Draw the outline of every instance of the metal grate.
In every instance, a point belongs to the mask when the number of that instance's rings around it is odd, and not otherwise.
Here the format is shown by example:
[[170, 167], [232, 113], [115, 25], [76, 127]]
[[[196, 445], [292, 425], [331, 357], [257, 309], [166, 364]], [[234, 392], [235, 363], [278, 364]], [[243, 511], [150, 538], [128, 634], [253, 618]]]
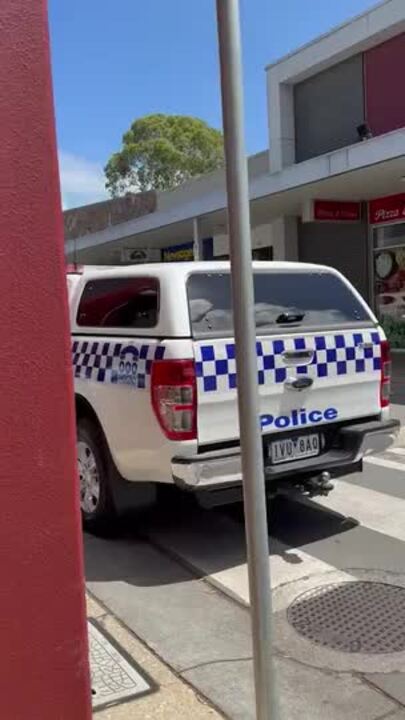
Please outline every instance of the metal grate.
[[131, 661], [127, 659], [109, 638], [92, 622], [88, 623], [90, 654], [90, 661], [92, 688], [93, 709], [99, 709], [105, 705], [116, 704], [147, 693], [153, 690], [152, 684], [139, 672]]
[[332, 649], [349, 653], [367, 653], [371, 654], [400, 652], [405, 650], [405, 588], [380, 582], [354, 581], [326, 585], [315, 588], [300, 595], [288, 608], [287, 617], [292, 627], [300, 634], [317, 644]]

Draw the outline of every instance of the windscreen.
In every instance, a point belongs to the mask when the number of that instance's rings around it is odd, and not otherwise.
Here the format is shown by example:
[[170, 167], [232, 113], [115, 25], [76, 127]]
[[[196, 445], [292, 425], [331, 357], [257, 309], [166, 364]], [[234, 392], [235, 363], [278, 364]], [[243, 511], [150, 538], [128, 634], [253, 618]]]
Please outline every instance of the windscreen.
[[[366, 309], [349, 288], [339, 277], [326, 271], [312, 272], [284, 272], [270, 273], [258, 272], [254, 274], [255, 304], [254, 308], [257, 332], [261, 334], [300, 329], [301, 330], [372, 323], [372, 321]], [[233, 334], [233, 320], [230, 273], [195, 273], [188, 278], [188, 296], [191, 325], [194, 337]]]

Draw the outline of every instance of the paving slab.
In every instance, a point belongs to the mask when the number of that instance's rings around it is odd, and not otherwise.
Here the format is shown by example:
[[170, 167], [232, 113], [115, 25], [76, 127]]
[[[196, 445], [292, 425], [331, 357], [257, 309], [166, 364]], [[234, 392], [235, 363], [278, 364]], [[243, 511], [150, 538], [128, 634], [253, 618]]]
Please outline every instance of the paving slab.
[[367, 680], [385, 693], [405, 706], [405, 667], [403, 672], [387, 673], [375, 673], [366, 675]]
[[[357, 678], [348, 674], [328, 673], [303, 666], [289, 659], [276, 658], [275, 663], [276, 680], [279, 698], [280, 720], [349, 720], [378, 720], [398, 708], [396, 703], [385, 697], [378, 691], [372, 689]], [[255, 720], [252, 662], [248, 662], [216, 663], [197, 668], [181, 674], [195, 687], [221, 708], [225, 714], [234, 720]]]
[[120, 541], [111, 545], [111, 559], [106, 541], [94, 537], [86, 539], [87, 584], [90, 591], [134, 632], [138, 635], [172, 666], [178, 671], [207, 662], [251, 656], [250, 618], [246, 610], [231, 603], [205, 582], [197, 579], [171, 559], [145, 543], [138, 541]]

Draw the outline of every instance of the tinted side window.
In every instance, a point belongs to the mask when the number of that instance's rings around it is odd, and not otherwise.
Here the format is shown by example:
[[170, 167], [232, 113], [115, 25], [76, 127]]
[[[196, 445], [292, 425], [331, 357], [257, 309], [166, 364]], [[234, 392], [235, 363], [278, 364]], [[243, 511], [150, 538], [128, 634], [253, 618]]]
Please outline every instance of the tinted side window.
[[158, 318], [159, 300], [159, 285], [156, 278], [106, 278], [98, 280], [93, 280], [87, 283], [84, 289], [77, 314], [77, 325], [84, 327], [127, 328], [151, 328], [156, 326]]

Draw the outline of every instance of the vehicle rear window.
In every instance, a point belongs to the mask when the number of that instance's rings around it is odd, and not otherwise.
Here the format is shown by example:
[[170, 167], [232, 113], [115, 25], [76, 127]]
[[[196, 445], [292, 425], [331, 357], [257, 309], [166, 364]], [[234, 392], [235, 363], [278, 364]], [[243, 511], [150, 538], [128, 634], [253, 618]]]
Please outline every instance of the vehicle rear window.
[[[370, 323], [371, 319], [367, 311], [357, 298], [339, 277], [331, 273], [320, 271], [311, 273], [305, 272], [289, 273], [285, 272], [269, 273], [258, 272], [254, 274], [255, 310], [256, 327], [262, 334], [283, 332], [297, 328], [304, 329], [350, 325], [360, 323]], [[233, 317], [231, 297], [230, 273], [197, 273], [190, 276], [188, 283], [188, 297], [191, 325], [194, 336], [214, 336], [226, 333], [233, 334]]]
[[89, 281], [85, 286], [78, 309], [77, 324], [82, 327], [123, 328], [152, 328], [156, 326], [158, 320], [159, 302], [159, 284], [156, 278], [131, 278], [107, 278]]

